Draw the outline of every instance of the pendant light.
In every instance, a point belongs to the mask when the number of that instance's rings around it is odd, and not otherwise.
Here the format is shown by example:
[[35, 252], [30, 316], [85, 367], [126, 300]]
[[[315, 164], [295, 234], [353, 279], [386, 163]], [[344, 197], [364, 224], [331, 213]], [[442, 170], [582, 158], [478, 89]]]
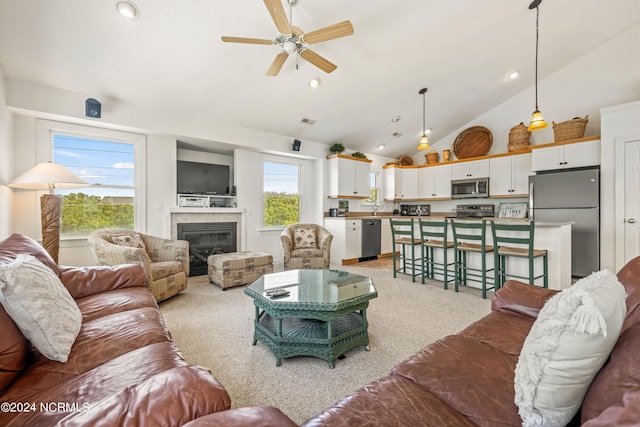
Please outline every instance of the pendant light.
[[419, 145], [417, 146], [417, 150], [429, 150], [430, 148], [426, 134], [425, 115], [425, 95], [427, 91], [427, 88], [422, 88], [419, 92], [423, 97], [423, 131], [422, 136], [421, 136]]
[[549, 125], [545, 121], [538, 107], [538, 58], [539, 30], [539, 6], [542, 0], [535, 0], [529, 5], [529, 9], [536, 8], [536, 42], [535, 65], [535, 110], [532, 115], [531, 123], [529, 125], [527, 129], [529, 131], [534, 131], [544, 129]]

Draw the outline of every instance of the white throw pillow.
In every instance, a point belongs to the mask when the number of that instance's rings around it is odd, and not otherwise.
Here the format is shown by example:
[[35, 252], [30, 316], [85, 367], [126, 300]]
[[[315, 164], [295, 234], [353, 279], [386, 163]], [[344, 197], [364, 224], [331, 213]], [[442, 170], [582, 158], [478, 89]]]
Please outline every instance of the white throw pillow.
[[626, 291], [613, 273], [604, 270], [592, 274], [552, 297], [541, 310], [525, 341], [515, 369], [515, 401], [524, 426], [563, 426], [570, 422], [579, 409], [589, 386], [595, 376], [607, 359], [618, 338], [626, 313]]
[[71, 349], [81, 328], [82, 316], [77, 305], [67, 290], [53, 271], [31, 255], [21, 254], [9, 264], [0, 264], [0, 303], [28, 340], [47, 358], [61, 362], [66, 362]]

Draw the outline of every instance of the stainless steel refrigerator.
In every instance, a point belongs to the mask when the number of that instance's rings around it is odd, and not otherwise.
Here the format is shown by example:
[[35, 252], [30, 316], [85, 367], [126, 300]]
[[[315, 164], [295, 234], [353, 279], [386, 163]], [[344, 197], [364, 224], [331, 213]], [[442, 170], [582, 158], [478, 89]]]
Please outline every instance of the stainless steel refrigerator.
[[539, 173], [529, 177], [529, 201], [530, 217], [537, 221], [553, 222], [564, 221], [572, 221], [572, 264], [571, 268], [572, 276], [584, 277], [600, 269], [600, 170], [596, 168]]

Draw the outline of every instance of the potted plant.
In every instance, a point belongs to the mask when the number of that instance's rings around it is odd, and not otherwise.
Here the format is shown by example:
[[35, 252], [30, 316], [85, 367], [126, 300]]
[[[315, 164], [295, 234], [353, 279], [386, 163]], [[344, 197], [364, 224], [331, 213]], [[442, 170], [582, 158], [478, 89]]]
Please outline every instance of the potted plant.
[[363, 153], [359, 151], [352, 153], [351, 156], [354, 157], [363, 159], [367, 159], [366, 155]]
[[330, 151], [333, 154], [338, 154], [344, 152], [345, 148], [342, 143], [336, 143], [332, 145], [331, 144]]

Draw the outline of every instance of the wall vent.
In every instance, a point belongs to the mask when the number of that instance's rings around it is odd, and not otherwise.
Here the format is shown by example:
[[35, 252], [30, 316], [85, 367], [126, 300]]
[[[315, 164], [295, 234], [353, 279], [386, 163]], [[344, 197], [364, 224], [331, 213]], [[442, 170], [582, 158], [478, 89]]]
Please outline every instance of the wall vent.
[[301, 119], [301, 123], [302, 123], [310, 125], [314, 125], [316, 122], [316, 120], [308, 118], [303, 118]]

